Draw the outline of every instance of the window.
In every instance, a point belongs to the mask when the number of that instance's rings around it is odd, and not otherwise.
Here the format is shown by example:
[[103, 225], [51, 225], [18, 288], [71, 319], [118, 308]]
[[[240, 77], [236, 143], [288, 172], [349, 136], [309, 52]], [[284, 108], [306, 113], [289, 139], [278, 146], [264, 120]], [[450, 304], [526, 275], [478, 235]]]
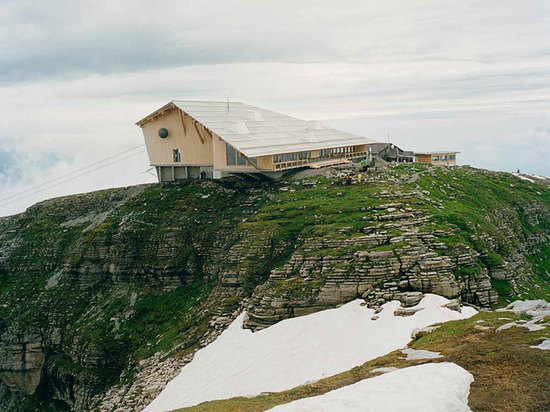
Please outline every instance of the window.
[[433, 161], [439, 161], [439, 156], [433, 156]]
[[173, 162], [181, 162], [181, 153], [179, 148], [175, 148], [174, 150], [173, 148]]
[[237, 165], [240, 166], [245, 166], [247, 165], [247, 161], [245, 157], [240, 153], [238, 153], [237, 158]]
[[228, 166], [232, 166], [236, 165], [236, 152], [234, 148], [233, 147], [226, 143], [226, 162]]
[[441, 158], [441, 160], [446, 161], [447, 159], [447, 155], [442, 155]]
[[456, 160], [456, 156], [454, 155], [450, 155], [449, 158], [451, 160]]

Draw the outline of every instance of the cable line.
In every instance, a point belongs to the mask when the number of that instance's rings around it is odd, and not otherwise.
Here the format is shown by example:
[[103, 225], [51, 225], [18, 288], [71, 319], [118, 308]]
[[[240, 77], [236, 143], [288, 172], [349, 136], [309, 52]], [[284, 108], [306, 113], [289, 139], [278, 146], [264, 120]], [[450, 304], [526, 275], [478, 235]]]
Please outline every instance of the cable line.
[[[86, 175], [103, 168], [111, 165], [117, 162], [137, 155], [146, 151], [141, 149], [141, 151], [134, 153], [128, 155], [87, 171], [84, 171], [81, 173], [56, 183], [53, 183], [62, 178], [57, 178], [50, 181], [51, 184], [41, 189], [7, 201], [6, 200], [12, 196], [0, 200], [0, 207], [10, 204], [25, 198], [44, 191], [56, 186]], [[111, 159], [119, 155], [115, 155], [105, 159], [103, 161], [97, 162], [94, 164], [101, 163], [107, 159]], [[87, 166], [87, 167], [79, 169], [80, 170], [86, 169], [92, 165]], [[25, 193], [24, 191], [19, 194]], [[130, 151], [135, 149], [131, 149]]]
[[14, 197], [24, 194], [27, 192], [32, 191], [45, 185], [47, 185], [58, 180], [66, 178], [73, 174], [77, 173], [106, 161], [112, 159], [121, 155], [132, 151], [139, 148], [141, 148], [145, 145], [140, 145], [124, 151], [108, 157], [90, 164], [81, 168], [75, 170], [64, 175], [39, 184], [26, 189], [20, 192], [12, 194], [4, 198], [0, 198], [0, 203]]

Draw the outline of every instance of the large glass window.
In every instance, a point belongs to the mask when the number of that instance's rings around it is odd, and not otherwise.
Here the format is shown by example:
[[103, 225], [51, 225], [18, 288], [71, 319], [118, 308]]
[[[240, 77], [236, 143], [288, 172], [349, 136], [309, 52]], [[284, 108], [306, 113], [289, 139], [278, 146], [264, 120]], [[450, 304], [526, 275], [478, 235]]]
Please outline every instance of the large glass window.
[[245, 166], [247, 165], [247, 161], [245, 157], [240, 153], [238, 153], [237, 158], [237, 165], [241, 166]]
[[226, 143], [226, 163], [228, 166], [232, 166], [236, 165], [236, 152], [234, 148], [230, 145]]
[[456, 156], [454, 155], [450, 155], [449, 158], [451, 160], [455, 160], [456, 158]]
[[447, 155], [442, 155], [441, 160], [445, 161], [446, 159], [447, 161]]
[[433, 156], [433, 161], [439, 161], [439, 156]]

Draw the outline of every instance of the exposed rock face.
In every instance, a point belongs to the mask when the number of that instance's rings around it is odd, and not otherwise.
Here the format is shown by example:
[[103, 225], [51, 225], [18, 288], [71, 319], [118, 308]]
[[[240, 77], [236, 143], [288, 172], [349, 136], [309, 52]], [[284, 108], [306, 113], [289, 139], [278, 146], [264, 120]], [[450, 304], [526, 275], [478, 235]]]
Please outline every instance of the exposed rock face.
[[[266, 237], [263, 248], [259, 238], [251, 246], [246, 230], [234, 230], [237, 224], [257, 210], [265, 194], [260, 188], [228, 181], [222, 185], [209, 182], [191, 185], [138, 187], [100, 192], [49, 201], [31, 208], [24, 214], [0, 220], [0, 275], [3, 286], [0, 310], [0, 388], [0, 410], [25, 410], [24, 395], [34, 395], [38, 387], [52, 398], [61, 400], [74, 411], [84, 411], [92, 409], [138, 411], [156, 396], [168, 381], [193, 355], [195, 351], [213, 340], [238, 313], [244, 294], [241, 289], [242, 277], [248, 277], [249, 259], [263, 258], [267, 273], [273, 264], [266, 256], [277, 258], [277, 249]], [[145, 328], [140, 318], [149, 317], [148, 313], [164, 316], [164, 323], [186, 331], [178, 339], [167, 337], [169, 343], [162, 343], [161, 331]], [[176, 355], [152, 351], [156, 344]], [[135, 326], [145, 332], [150, 331], [149, 337], [136, 334]]]
[[40, 380], [43, 358], [41, 337], [37, 335], [20, 334], [14, 336], [7, 332], [5, 332], [0, 339], [1, 344], [0, 349], [0, 380], [5, 383], [16, 391], [31, 395], [35, 392]]
[[454, 233], [441, 230], [429, 233], [422, 230], [430, 215], [420, 210], [414, 210], [411, 204], [404, 203], [409, 199], [417, 199], [422, 193], [403, 193], [399, 196], [404, 202], [387, 204], [371, 209], [365, 208], [363, 235], [345, 237], [342, 231], [340, 239], [305, 239], [283, 267], [272, 272], [268, 282], [259, 287], [247, 308], [249, 317], [245, 325], [252, 329], [263, 328], [288, 317], [298, 316], [336, 305], [357, 298], [364, 298], [370, 305], [379, 306], [390, 300], [400, 300], [406, 305], [413, 306], [415, 300], [413, 292], [435, 293], [451, 299], [461, 297], [471, 303], [484, 306], [496, 303], [498, 296], [491, 288], [490, 276], [485, 269], [460, 277], [455, 276], [458, 267], [472, 268], [476, 266], [479, 254], [463, 243], [449, 247], [437, 239], [450, 236]]
[[417, 167], [413, 174], [389, 170], [366, 178], [360, 185], [345, 186], [337, 179], [310, 178], [271, 184], [251, 184], [229, 179], [219, 182], [186, 182], [176, 185], [155, 185], [111, 190], [51, 200], [34, 206], [21, 215], [0, 219], [0, 411], [24, 411], [30, 398], [51, 407], [54, 399], [73, 411], [141, 411], [201, 348], [214, 340], [246, 306], [249, 316], [247, 328], [262, 328], [289, 317], [300, 316], [361, 298], [374, 308], [393, 298], [403, 302], [402, 316], [428, 292], [450, 297], [454, 309], [461, 300], [485, 307], [497, 302], [496, 284], [505, 295], [517, 293], [533, 284], [538, 265], [550, 243], [549, 207], [536, 193], [550, 194], [550, 189], [540, 187], [535, 192], [527, 187], [513, 201], [491, 206], [469, 205], [472, 198], [462, 184], [474, 178], [477, 185], [488, 182], [509, 197], [515, 196], [506, 176], [459, 168], [436, 177], [434, 169]]

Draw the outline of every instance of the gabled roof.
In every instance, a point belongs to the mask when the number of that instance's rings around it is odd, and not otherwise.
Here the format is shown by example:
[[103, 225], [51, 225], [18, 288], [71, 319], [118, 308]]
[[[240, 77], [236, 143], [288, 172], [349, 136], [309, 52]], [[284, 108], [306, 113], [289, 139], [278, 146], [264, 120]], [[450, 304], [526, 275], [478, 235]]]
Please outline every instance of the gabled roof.
[[[191, 101], [175, 100], [171, 103], [248, 157], [253, 157], [276, 154], [372, 143], [376, 141], [370, 139], [327, 127], [317, 121], [307, 121], [274, 112], [240, 102]], [[151, 115], [136, 123], [141, 125], [150, 119]]]
[[392, 151], [396, 151], [400, 154], [398, 155], [405, 157], [410, 156], [410, 157], [414, 156], [414, 152], [412, 151], [404, 150], [392, 143], [375, 143], [367, 145], [369, 149], [370, 148], [372, 153], [374, 154], [378, 154], [389, 150]]

